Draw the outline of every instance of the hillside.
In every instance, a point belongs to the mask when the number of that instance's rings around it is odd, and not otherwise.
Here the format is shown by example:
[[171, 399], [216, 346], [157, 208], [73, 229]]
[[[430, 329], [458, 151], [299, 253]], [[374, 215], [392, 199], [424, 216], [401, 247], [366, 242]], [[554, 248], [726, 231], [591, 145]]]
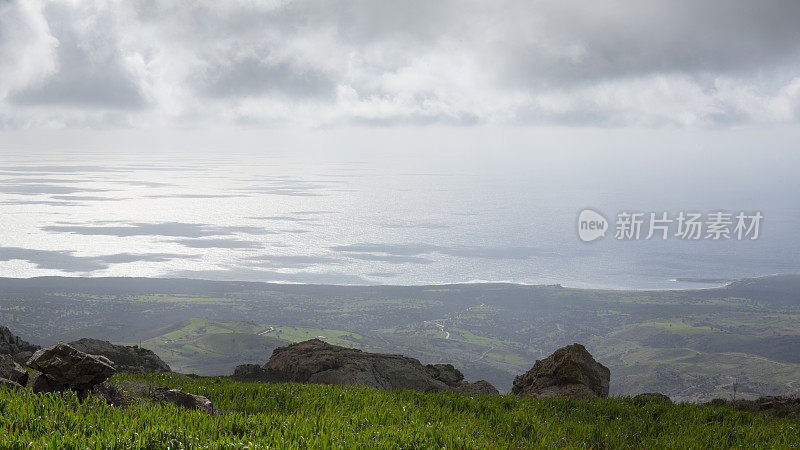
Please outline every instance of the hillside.
[[[127, 396], [125, 407], [110, 406], [97, 396], [81, 404], [73, 394], [32, 395], [27, 391], [10, 391], [0, 388], [0, 441], [11, 445], [58, 448], [109, 447], [154, 448], [321, 448], [539, 448], [684, 448], [721, 447], [772, 448], [789, 447], [800, 441], [800, 428], [795, 420], [775, 418], [717, 407], [669, 403], [659, 400], [608, 399], [602, 400], [532, 399], [509, 396], [468, 395], [450, 392], [427, 394], [410, 391], [381, 391], [343, 386], [243, 383], [218, 378], [200, 379], [176, 375], [139, 375], [119, 374], [105, 384]], [[164, 385], [209, 397], [216, 407], [214, 415], [150, 402], [144, 393], [151, 387]]]
[[269, 328], [242, 321], [217, 320], [202, 318], [191, 318], [165, 329], [166, 333], [140, 342], [142, 347], [152, 350], [160, 356], [176, 371], [184, 373], [224, 374], [231, 373], [236, 365], [246, 362], [257, 362], [263, 360], [265, 355], [270, 355], [275, 348], [286, 345], [288, 341], [279, 339], [268, 334]]
[[0, 279], [0, 321], [28, 341], [42, 345], [88, 337], [140, 345], [153, 350], [177, 370], [205, 375], [228, 375], [237, 363], [265, 363], [276, 346], [322, 336], [327, 342], [374, 352], [403, 354], [427, 363], [451, 362], [469, 379], [486, 379], [503, 392], [510, 390], [512, 380], [552, 350], [576, 342], [584, 343], [591, 353], [612, 370], [611, 395], [634, 395], [641, 392], [661, 391], [676, 400], [699, 401], [731, 397], [736, 385], [738, 398], [755, 398], [762, 395], [791, 395], [800, 393], [800, 276], [779, 276], [737, 281], [728, 287], [680, 291], [618, 291], [504, 284], [471, 284], [428, 286], [354, 286], [298, 285], [170, 279], [98, 278], [66, 278]]

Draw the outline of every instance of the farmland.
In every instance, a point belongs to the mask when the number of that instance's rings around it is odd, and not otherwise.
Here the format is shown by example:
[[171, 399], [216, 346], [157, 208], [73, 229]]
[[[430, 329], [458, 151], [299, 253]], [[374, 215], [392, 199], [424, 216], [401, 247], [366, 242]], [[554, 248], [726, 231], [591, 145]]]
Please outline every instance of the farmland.
[[473, 284], [438, 286], [353, 286], [291, 285], [170, 279], [37, 278], [31, 279], [0, 279], [0, 322], [29, 341], [41, 344], [91, 337], [151, 348], [177, 371], [211, 375], [229, 375], [238, 363], [266, 363], [274, 347], [319, 336], [331, 343], [375, 352], [400, 353], [428, 363], [451, 362], [470, 380], [485, 379], [507, 392], [514, 377], [560, 346], [582, 342], [597, 359], [612, 370], [611, 395], [621, 395], [660, 390], [678, 400], [705, 401], [715, 397], [731, 397], [735, 385], [741, 397], [800, 393], [800, 276], [783, 276], [739, 281], [728, 287], [685, 291], [612, 291], [504, 284]]

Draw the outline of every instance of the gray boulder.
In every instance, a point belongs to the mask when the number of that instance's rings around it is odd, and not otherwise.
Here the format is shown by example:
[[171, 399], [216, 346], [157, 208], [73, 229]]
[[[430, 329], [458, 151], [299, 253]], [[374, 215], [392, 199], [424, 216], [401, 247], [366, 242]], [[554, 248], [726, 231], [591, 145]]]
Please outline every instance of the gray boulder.
[[0, 378], [0, 387], [4, 387], [8, 389], [21, 389], [24, 387], [23, 386], [16, 382], [4, 378]]
[[213, 413], [213, 404], [209, 399], [203, 396], [186, 393], [176, 389], [170, 389], [162, 392], [161, 395], [164, 400], [186, 409], [199, 409], [210, 414]]
[[542, 360], [537, 360], [532, 368], [526, 373], [516, 377], [513, 383], [512, 394], [531, 397], [569, 397], [573, 398], [588, 397], [607, 397], [609, 392], [610, 372], [608, 368], [595, 361], [589, 352], [581, 344], [574, 344], [556, 350], [553, 354]]
[[48, 375], [42, 373], [36, 372], [31, 377], [28, 384], [28, 386], [34, 394], [43, 394], [55, 392], [61, 392], [69, 389], [69, 386], [63, 383], [58, 382]]
[[499, 391], [495, 387], [485, 380], [481, 380], [474, 383], [466, 382], [462, 373], [451, 364], [435, 364], [425, 366], [426, 370], [435, 379], [442, 382], [457, 392], [470, 393], [490, 394], [499, 395]]
[[10, 355], [19, 363], [23, 363], [36, 351], [41, 347], [27, 342], [15, 335], [6, 327], [0, 326], [0, 355]]
[[[400, 355], [370, 353], [355, 349], [332, 345], [317, 339], [313, 339], [276, 349], [267, 364], [263, 367], [265, 378], [270, 381], [360, 386], [381, 389], [406, 389], [427, 392], [451, 390], [466, 392], [470, 384], [463, 381], [463, 375], [450, 365], [423, 366], [418, 360]], [[482, 390], [489, 384], [485, 382], [481, 386]]]
[[28, 366], [47, 375], [48, 382], [52, 381], [57, 385], [63, 385], [78, 391], [85, 391], [91, 389], [91, 387], [104, 381], [115, 373], [115, 369], [113, 363], [103, 356], [91, 355], [81, 352], [65, 343], [59, 343], [53, 346], [38, 350], [27, 363]]
[[257, 380], [261, 379], [265, 377], [267, 372], [264, 368], [256, 364], [243, 364], [237, 366], [234, 371], [232, 378], [239, 380]]
[[643, 403], [649, 401], [663, 401], [667, 402], [672, 403], [670, 397], [664, 394], [655, 392], [650, 392], [646, 393], [642, 393], [637, 395], [632, 398], [637, 403]]
[[461, 382], [455, 389], [456, 391], [466, 393], [484, 394], [495, 395], [499, 395], [499, 391], [492, 384], [487, 381], [483, 380], [478, 381], [473, 383], [465, 382]]
[[171, 372], [170, 367], [153, 352], [149, 350], [136, 346], [132, 346], [114, 345], [107, 341], [86, 338], [68, 343], [76, 350], [92, 355], [99, 355], [104, 357], [112, 362], [118, 372], [141, 373], [167, 373]]
[[27, 383], [29, 376], [28, 372], [9, 355], [0, 355], [0, 378], [6, 379], [17, 383], [23, 386], [27, 385]]

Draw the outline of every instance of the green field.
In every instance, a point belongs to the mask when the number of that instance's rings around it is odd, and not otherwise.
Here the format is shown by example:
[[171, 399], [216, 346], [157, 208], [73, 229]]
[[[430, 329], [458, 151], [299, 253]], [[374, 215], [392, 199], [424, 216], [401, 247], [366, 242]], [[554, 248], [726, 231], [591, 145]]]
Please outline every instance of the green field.
[[235, 366], [241, 363], [264, 363], [274, 349], [290, 342], [278, 339], [274, 334], [265, 333], [268, 327], [246, 322], [193, 317], [164, 330], [168, 332], [138, 343], [143, 347], [152, 350], [162, 357], [173, 370], [185, 373], [203, 373], [212, 372], [230, 374]]
[[[219, 378], [195, 379], [177, 375], [118, 375], [105, 383], [137, 399], [125, 409], [109, 405], [101, 398], [92, 398], [82, 403], [72, 394], [33, 395], [29, 391], [0, 389], [0, 440], [3, 448], [252, 448], [593, 448], [794, 448], [800, 441], [800, 426], [796, 420], [780, 419], [718, 407], [668, 403], [658, 400], [637, 401], [629, 398], [599, 400], [544, 399], [536, 400], [507, 396], [468, 395], [449, 392], [428, 394], [406, 391], [381, 391], [343, 386], [317, 386], [293, 384], [239, 383]], [[215, 404], [215, 415], [154, 403], [135, 393], [147, 385], [168, 386], [208, 397]]]
[[400, 354], [428, 363], [451, 363], [471, 381], [486, 379], [503, 392], [509, 392], [514, 377], [564, 345], [580, 342], [603, 364], [611, 369], [610, 395], [633, 395], [643, 392], [661, 392], [681, 401], [708, 401], [716, 397], [755, 398], [764, 395], [800, 395], [800, 276], [776, 276], [738, 281], [729, 287], [679, 291], [619, 291], [505, 284], [465, 284], [441, 286], [358, 286], [296, 285], [168, 279], [75, 278], [0, 279], [0, 323], [28, 341], [43, 345], [89, 337], [151, 348], [176, 371], [206, 375], [229, 375], [239, 363], [265, 364], [276, 347], [321, 336], [330, 343], [374, 352]]

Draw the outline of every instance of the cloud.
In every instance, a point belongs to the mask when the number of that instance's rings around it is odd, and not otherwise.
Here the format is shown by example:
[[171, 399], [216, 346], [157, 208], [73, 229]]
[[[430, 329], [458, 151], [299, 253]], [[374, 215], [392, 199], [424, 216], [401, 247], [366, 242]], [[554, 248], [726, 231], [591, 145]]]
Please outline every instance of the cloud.
[[58, 17], [58, 21], [50, 29], [53, 37], [58, 42], [56, 62], [57, 72], [37, 83], [32, 84], [11, 94], [9, 98], [11, 104], [22, 105], [61, 106], [73, 106], [81, 108], [138, 109], [145, 105], [145, 101], [135, 75], [126, 66], [124, 50], [120, 41], [125, 30], [118, 22], [119, 18], [114, 8], [105, 6], [99, 2], [82, 2], [72, 3], [48, 2], [42, 14], [48, 18]]
[[[800, 4], [794, 0], [755, 2], [748, 0], [658, 0], [650, 1], [618, 0], [587, 4], [583, 1], [439, 1], [375, 2], [370, 0], [253, 2], [246, 1], [174, 3], [165, 0], [42, 2], [17, 0], [0, 4], [0, 127], [170, 127], [303, 125], [310, 126], [425, 124], [540, 124], [628, 126], [710, 126], [798, 121], [800, 72]], [[279, 195], [310, 195], [292, 190], [275, 189]]]

